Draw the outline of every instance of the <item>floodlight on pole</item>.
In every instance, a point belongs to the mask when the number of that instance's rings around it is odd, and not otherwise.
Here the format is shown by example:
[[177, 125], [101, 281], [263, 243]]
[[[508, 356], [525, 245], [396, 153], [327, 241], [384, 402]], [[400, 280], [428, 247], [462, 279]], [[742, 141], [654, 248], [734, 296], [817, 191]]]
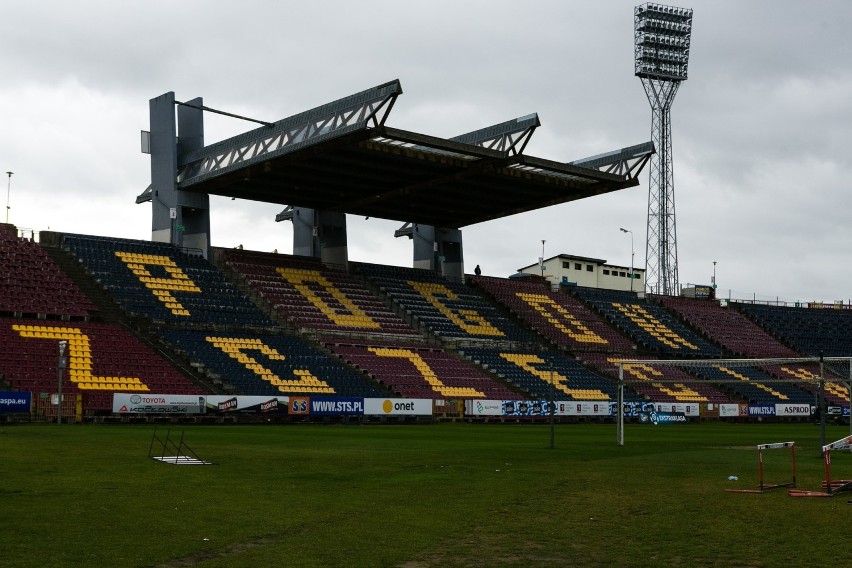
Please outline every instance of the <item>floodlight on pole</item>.
[[618, 229], [622, 232], [630, 234], [631, 242], [631, 254], [630, 277], [631, 282], [630, 287], [631, 292], [635, 291], [634, 290], [634, 277], [635, 279], [634, 270], [634, 247], [633, 234], [632, 230], [630, 230], [623, 228]]
[[692, 29], [693, 11], [690, 9], [647, 3], [634, 8], [634, 49], [635, 73], [640, 79], [652, 109], [652, 139], [657, 152], [650, 158], [646, 255], [646, 287], [656, 294], [673, 295], [677, 293], [678, 275], [677, 246], [673, 175], [670, 110], [680, 83], [688, 78], [688, 63]]
[[11, 177], [14, 172], [11, 171], [7, 171], [6, 173], [8, 177], [7, 192], [6, 216], [5, 221], [7, 225], [9, 223], [10, 205], [10, 199]]
[[542, 278], [544, 278], [545, 268], [544, 262], [544, 258], [545, 244], [546, 240], [542, 239], [541, 241], [542, 245], [542, 251], [540, 259], [540, 264], [541, 274]]

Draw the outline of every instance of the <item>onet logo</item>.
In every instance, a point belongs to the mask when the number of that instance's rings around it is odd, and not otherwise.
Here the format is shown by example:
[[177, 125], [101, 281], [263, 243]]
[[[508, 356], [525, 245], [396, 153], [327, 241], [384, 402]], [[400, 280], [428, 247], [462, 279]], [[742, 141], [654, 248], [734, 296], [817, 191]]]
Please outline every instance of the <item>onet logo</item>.
[[387, 414], [391, 413], [395, 411], [414, 411], [414, 402], [403, 402], [399, 401], [395, 402], [387, 399], [382, 403], [382, 408], [383, 412]]

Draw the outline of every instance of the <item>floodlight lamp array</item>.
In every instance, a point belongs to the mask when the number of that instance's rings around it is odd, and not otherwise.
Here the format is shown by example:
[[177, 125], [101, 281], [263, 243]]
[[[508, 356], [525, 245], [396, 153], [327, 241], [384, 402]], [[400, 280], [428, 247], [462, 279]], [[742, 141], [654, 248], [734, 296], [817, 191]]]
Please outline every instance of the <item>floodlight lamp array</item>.
[[635, 62], [635, 75], [642, 77], [655, 78], [665, 80], [678, 81], [687, 80], [688, 62], [692, 28], [692, 9], [687, 9], [648, 3], [636, 7], [634, 12]]

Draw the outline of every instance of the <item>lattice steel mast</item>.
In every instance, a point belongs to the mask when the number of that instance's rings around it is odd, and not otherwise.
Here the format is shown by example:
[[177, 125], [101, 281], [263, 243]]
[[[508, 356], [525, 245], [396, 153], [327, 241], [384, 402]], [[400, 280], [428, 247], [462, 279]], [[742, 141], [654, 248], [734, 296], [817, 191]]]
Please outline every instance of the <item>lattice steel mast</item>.
[[659, 294], [672, 295], [677, 293], [678, 275], [677, 243], [674, 192], [670, 110], [680, 83], [687, 79], [688, 61], [692, 27], [692, 9], [687, 9], [649, 3], [634, 7], [634, 35], [635, 73], [640, 79], [652, 109], [652, 140], [658, 152], [651, 157], [649, 173], [646, 256], [646, 287], [648, 291]]

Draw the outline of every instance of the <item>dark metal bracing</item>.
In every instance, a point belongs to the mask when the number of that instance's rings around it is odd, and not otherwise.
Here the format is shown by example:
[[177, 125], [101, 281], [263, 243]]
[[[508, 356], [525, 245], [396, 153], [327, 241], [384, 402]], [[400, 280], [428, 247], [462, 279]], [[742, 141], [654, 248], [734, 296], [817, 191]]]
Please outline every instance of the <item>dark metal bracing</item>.
[[450, 140], [392, 128], [384, 124], [397, 96], [402, 92], [397, 80], [341, 100], [252, 131], [180, 158], [178, 187], [182, 190], [409, 222], [456, 228], [638, 185], [637, 169], [606, 171], [527, 156], [522, 153], [532, 131], [539, 125], [536, 114], [512, 121], [515, 126], [495, 129], [492, 142], [485, 146], [464, 142], [472, 135], [481, 143], [486, 129]]

